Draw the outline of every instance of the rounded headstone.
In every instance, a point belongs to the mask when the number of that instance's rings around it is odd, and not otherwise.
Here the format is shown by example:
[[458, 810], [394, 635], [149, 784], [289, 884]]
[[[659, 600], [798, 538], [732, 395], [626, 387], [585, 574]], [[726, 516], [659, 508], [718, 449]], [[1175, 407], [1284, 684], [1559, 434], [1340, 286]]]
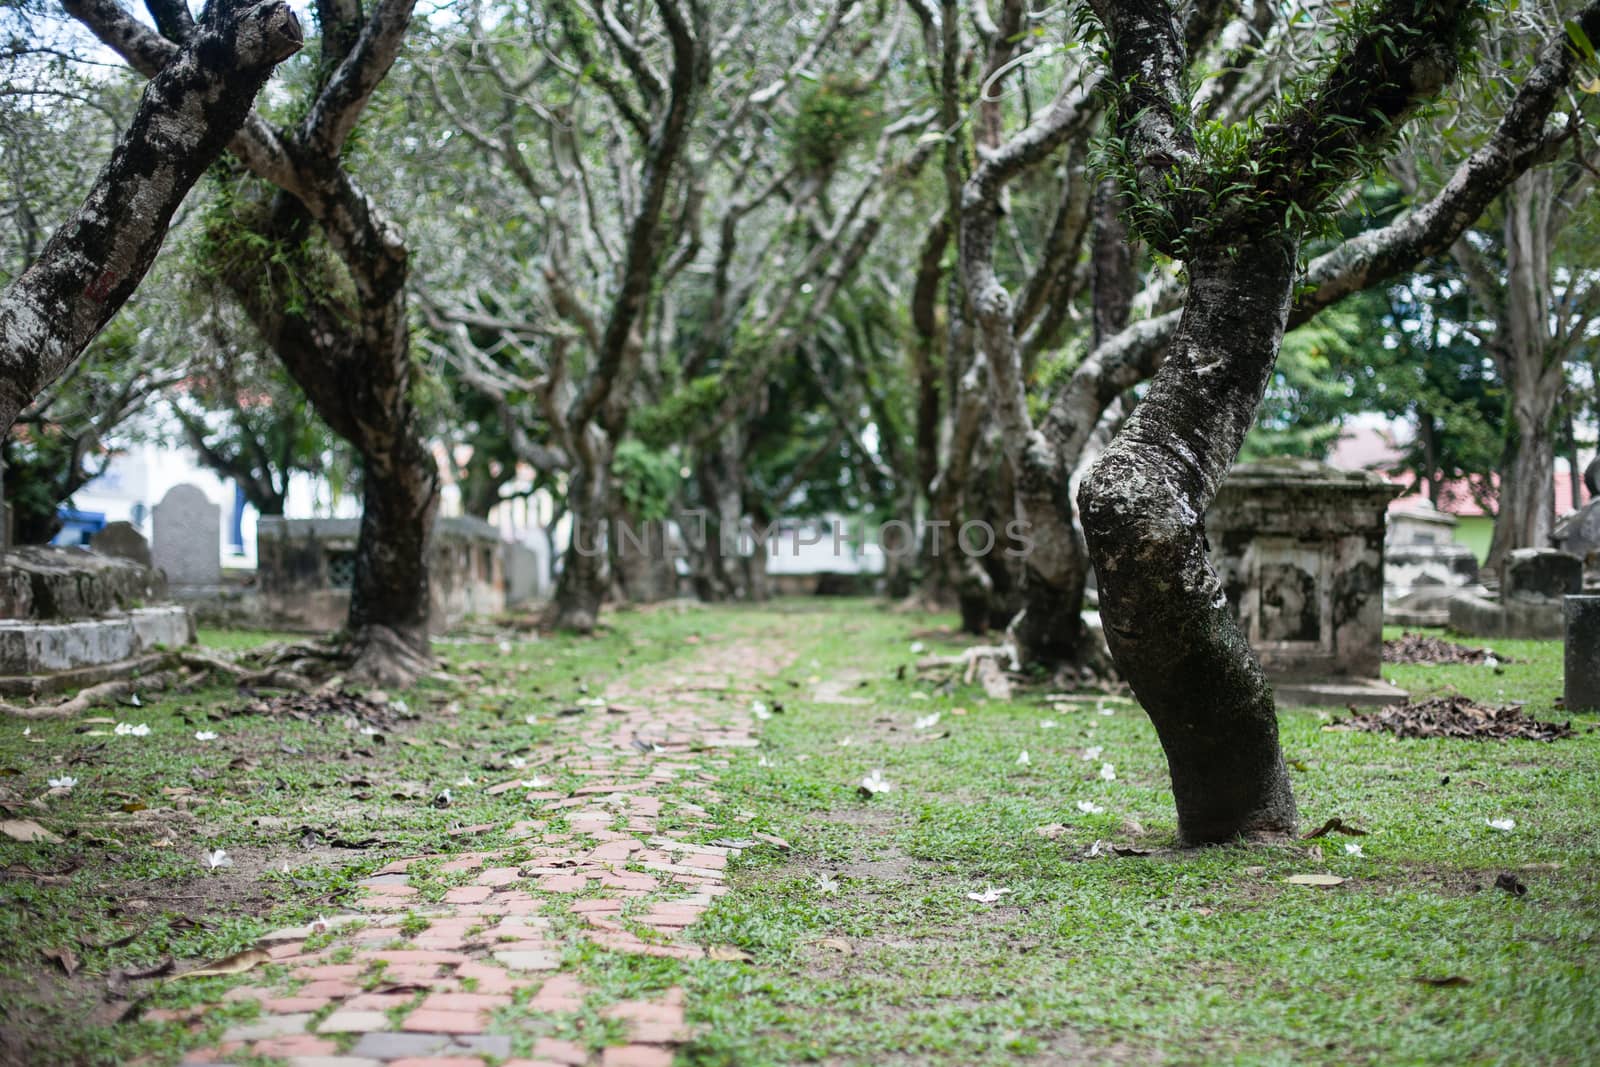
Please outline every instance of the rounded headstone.
[[1564, 598], [1565, 624], [1565, 705], [1568, 712], [1600, 710], [1600, 595], [1569, 595]]

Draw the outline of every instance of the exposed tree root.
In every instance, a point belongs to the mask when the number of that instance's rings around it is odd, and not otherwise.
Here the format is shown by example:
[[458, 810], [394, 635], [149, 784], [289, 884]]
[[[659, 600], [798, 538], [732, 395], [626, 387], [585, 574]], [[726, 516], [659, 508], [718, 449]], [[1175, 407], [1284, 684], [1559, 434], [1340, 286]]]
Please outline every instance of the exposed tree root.
[[140, 691], [163, 690], [180, 679], [177, 671], [163, 670], [141, 676], [117, 679], [85, 687], [76, 694], [58, 701], [23, 706], [0, 702], [0, 714], [23, 719], [51, 719], [72, 717], [95, 707], [113, 704]]
[[347, 675], [349, 681], [395, 689], [409, 687], [434, 667], [433, 658], [397, 631], [387, 626], [373, 625], [364, 628], [350, 640], [349, 650], [354, 656]]

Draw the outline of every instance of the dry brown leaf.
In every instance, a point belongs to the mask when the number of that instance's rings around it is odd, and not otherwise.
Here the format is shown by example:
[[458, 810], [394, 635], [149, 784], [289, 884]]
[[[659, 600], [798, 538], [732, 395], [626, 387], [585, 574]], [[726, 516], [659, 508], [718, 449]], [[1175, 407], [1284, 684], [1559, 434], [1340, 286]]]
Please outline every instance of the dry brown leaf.
[[270, 961], [269, 953], [257, 948], [251, 948], [205, 965], [177, 976], [179, 978], [208, 977], [242, 974]]
[[829, 948], [845, 956], [854, 955], [854, 948], [846, 939], [834, 937], [819, 939], [817, 943], [820, 947]]
[[62, 839], [32, 820], [26, 819], [0, 819], [0, 833], [15, 841], [23, 842], [60, 843]]
[[65, 974], [70, 977], [77, 971], [79, 964], [77, 956], [70, 948], [62, 947], [46, 950], [42, 953], [44, 957], [57, 963]]
[[753, 837], [760, 841], [770, 844], [781, 850], [790, 850], [792, 846], [784, 839], [775, 835], [768, 834], [760, 832], [754, 832]]
[[1449, 976], [1415, 976], [1414, 981], [1424, 984], [1437, 987], [1457, 987], [1471, 984], [1470, 980], [1460, 975], [1451, 975]]
[[1035, 827], [1032, 832], [1048, 840], [1056, 840], [1068, 832], [1068, 827], [1059, 823], [1053, 823]]
[[710, 947], [707, 952], [708, 957], [713, 960], [723, 962], [750, 962], [753, 958], [747, 953], [733, 945], [716, 945]]
[[1345, 883], [1346, 879], [1340, 876], [1321, 873], [1291, 875], [1284, 880], [1289, 884], [1319, 887], [1331, 887]]

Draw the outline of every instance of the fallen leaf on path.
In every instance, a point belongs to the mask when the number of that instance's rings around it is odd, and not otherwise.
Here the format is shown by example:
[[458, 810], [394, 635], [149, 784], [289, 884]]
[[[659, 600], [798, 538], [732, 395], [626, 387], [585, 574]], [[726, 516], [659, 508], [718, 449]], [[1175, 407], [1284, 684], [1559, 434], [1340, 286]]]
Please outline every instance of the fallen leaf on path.
[[828, 948], [846, 956], [854, 955], [854, 948], [845, 938], [829, 937], [818, 940], [817, 944], [821, 947]]
[[1152, 850], [1130, 845], [1112, 845], [1113, 853], [1119, 856], [1147, 856], [1152, 854]]
[[1470, 980], [1462, 976], [1456, 975], [1438, 977], [1430, 976], [1416, 976], [1413, 980], [1419, 983], [1436, 987], [1452, 987], [1465, 986], [1471, 984]]
[[1356, 827], [1345, 824], [1340, 817], [1334, 817], [1329, 819], [1317, 829], [1304, 835], [1304, 839], [1313, 839], [1322, 837], [1334, 832], [1351, 836], [1367, 836], [1367, 832]]
[[1059, 823], [1052, 823], [1033, 828], [1034, 833], [1048, 840], [1056, 840], [1068, 832], [1068, 827]]
[[78, 970], [79, 960], [70, 948], [61, 947], [45, 950], [42, 954], [45, 958], [56, 962], [65, 974], [70, 977]]
[[1344, 883], [1346, 879], [1337, 875], [1318, 873], [1311, 874], [1300, 874], [1288, 876], [1285, 880], [1288, 884], [1301, 885], [1315, 887], [1333, 887]]
[[775, 835], [759, 832], [752, 834], [759, 841], [764, 842], [785, 851], [790, 850], [792, 846], [784, 839]]
[[129, 980], [143, 980], [161, 976], [171, 971], [176, 964], [172, 957], [168, 956], [147, 967], [127, 970], [120, 972], [122, 977]]
[[62, 839], [32, 820], [24, 819], [0, 819], [0, 832], [12, 840], [22, 842], [60, 843]]
[[175, 977], [184, 978], [222, 976], [246, 973], [256, 967], [270, 962], [270, 957], [267, 952], [257, 948], [251, 948], [183, 973]]
[[753, 958], [746, 952], [732, 945], [714, 945], [707, 950], [707, 954], [710, 959], [721, 962], [750, 962]]

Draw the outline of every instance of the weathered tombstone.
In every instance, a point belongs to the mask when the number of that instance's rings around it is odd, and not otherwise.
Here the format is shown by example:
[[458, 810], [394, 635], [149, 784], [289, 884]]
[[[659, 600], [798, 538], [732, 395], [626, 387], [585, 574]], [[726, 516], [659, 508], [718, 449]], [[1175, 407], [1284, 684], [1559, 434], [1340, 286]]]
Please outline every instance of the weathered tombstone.
[[148, 568], [152, 565], [150, 547], [143, 535], [130, 522], [119, 521], [108, 524], [90, 538], [90, 549], [102, 554], [134, 561]]
[[1311, 461], [1276, 461], [1235, 466], [1206, 517], [1206, 537], [1227, 597], [1282, 702], [1293, 704], [1389, 703], [1404, 699], [1404, 692], [1381, 681], [1385, 511], [1399, 489], [1375, 474], [1343, 470]]
[[1600, 595], [1569, 595], [1564, 598], [1565, 639], [1564, 682], [1565, 705], [1567, 712], [1600, 710]]
[[1557, 598], [1582, 592], [1583, 563], [1580, 558], [1570, 553], [1554, 549], [1531, 548], [1512, 551], [1505, 565], [1501, 591], [1504, 598]]
[[1585, 579], [1591, 582], [1600, 582], [1600, 497], [1584, 507], [1560, 520], [1553, 531], [1553, 537], [1556, 547], [1577, 557], [1583, 562]]
[[186, 483], [172, 488], [154, 509], [151, 554], [152, 564], [166, 573], [169, 585], [175, 589], [215, 586], [221, 582], [220, 545], [220, 508], [197, 487]]

